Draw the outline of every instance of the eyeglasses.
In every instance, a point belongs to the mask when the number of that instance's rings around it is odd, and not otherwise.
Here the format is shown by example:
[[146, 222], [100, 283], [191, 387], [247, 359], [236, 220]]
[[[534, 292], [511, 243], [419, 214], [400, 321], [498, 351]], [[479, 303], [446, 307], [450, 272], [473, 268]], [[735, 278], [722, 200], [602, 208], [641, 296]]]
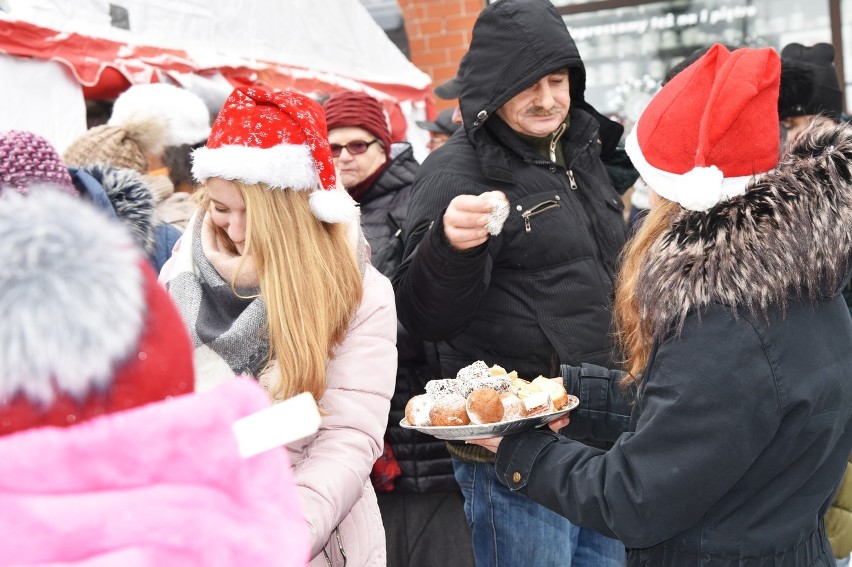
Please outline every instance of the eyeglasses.
[[344, 145], [334, 144], [330, 144], [331, 153], [333, 157], [339, 157], [344, 147], [350, 155], [359, 155], [366, 152], [370, 145], [379, 142], [378, 138], [368, 142], [361, 140], [354, 140]]

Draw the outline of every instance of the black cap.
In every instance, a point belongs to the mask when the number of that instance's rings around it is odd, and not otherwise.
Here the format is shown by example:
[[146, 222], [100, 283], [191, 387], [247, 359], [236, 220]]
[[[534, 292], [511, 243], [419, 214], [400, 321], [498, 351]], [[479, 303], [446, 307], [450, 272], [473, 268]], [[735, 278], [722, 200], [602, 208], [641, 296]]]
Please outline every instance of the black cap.
[[[787, 115], [809, 115], [824, 114], [836, 120], [842, 111], [843, 103], [843, 93], [840, 87], [838, 76], [834, 64], [835, 51], [832, 45], [827, 43], [820, 43], [807, 47], [795, 42], [784, 47], [781, 52], [782, 72], [785, 61], [789, 62], [794, 61], [803, 67], [811, 70], [813, 83], [810, 97], [798, 100], [788, 97], [792, 104]], [[806, 93], [809, 91], [803, 86], [801, 93]], [[782, 91], [785, 87], [783, 76], [782, 78]]]
[[439, 98], [446, 100], [453, 100], [459, 97], [461, 85], [458, 76], [455, 76], [442, 84], [434, 88], [433, 93]]
[[460, 124], [452, 122], [452, 118], [454, 109], [450, 108], [440, 112], [434, 121], [417, 121], [416, 124], [420, 127], [430, 132], [441, 133], [451, 135], [457, 130]]

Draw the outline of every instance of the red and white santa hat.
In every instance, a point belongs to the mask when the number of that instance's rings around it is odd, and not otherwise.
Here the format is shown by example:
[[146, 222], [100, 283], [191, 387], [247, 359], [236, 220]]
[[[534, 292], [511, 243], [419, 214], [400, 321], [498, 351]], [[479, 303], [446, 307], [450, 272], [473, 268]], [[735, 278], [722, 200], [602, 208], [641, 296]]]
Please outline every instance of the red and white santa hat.
[[193, 175], [200, 183], [214, 177], [251, 184], [264, 183], [272, 189], [287, 189], [299, 191], [311, 191], [310, 206], [316, 217], [324, 222], [335, 223], [348, 222], [357, 216], [356, 204], [342, 188], [337, 186], [336, 174], [328, 141], [325, 116], [320, 105], [309, 97], [292, 91], [273, 92], [259, 87], [241, 87], [234, 90], [225, 102], [214, 123], [206, 146], [193, 151]]
[[773, 169], [777, 163], [779, 152], [778, 100], [781, 64], [779, 57], [773, 49], [739, 49], [732, 52], [717, 43], [707, 53], [668, 82], [646, 107], [626, 141], [626, 151], [645, 182], [659, 195], [694, 211], [705, 211], [717, 204], [744, 193], [754, 178]]

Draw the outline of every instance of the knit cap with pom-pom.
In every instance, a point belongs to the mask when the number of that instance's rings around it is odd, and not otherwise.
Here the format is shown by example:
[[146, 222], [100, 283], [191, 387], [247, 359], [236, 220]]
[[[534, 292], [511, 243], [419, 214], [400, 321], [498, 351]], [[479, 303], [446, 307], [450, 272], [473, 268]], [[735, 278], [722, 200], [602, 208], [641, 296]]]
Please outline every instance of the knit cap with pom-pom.
[[28, 194], [33, 186], [49, 185], [75, 196], [80, 195], [74, 186], [66, 167], [55, 148], [44, 138], [31, 132], [12, 130], [0, 133], [0, 193], [10, 190], [23, 194]]
[[120, 168], [131, 169], [140, 173], [147, 173], [149, 169], [148, 155], [157, 156], [162, 152], [168, 140], [165, 121], [150, 117], [137, 122], [129, 122], [120, 126], [100, 125], [89, 130], [70, 144], [63, 154], [66, 164], [74, 166], [82, 166], [96, 164], [107, 164]]
[[0, 346], [0, 435], [41, 426], [68, 426], [99, 416], [194, 391], [192, 345], [180, 315], [126, 231], [82, 199], [74, 198], [55, 190], [42, 189], [25, 196], [10, 191], [0, 197], [0, 237], [5, 244], [0, 249]]

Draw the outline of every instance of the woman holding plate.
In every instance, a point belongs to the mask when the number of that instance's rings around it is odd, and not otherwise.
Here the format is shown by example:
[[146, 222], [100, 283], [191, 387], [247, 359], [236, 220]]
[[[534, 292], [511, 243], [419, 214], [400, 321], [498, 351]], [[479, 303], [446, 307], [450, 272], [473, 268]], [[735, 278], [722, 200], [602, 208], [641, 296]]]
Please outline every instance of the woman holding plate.
[[[627, 141], [628, 154], [652, 190], [652, 211], [625, 251], [616, 290], [615, 315], [629, 373], [624, 375], [598, 367], [563, 368], [565, 388], [582, 399], [573, 425], [608, 429], [607, 418], [626, 410], [618, 382], [633, 393], [628, 431], [609, 430], [616, 443], [607, 451], [586, 446], [546, 430], [472, 442], [496, 451], [496, 473], [502, 483], [577, 523], [622, 540], [628, 549], [628, 565], [679, 566], [833, 566], [834, 562], [822, 519], [836, 491], [852, 446], [852, 324], [839, 290], [849, 281], [852, 244], [852, 127], [825, 124], [813, 126], [778, 159], [779, 57], [772, 49], [741, 49], [731, 52], [718, 44], [666, 85], [645, 110]], [[555, 431], [567, 424], [565, 417], [550, 426]]]

